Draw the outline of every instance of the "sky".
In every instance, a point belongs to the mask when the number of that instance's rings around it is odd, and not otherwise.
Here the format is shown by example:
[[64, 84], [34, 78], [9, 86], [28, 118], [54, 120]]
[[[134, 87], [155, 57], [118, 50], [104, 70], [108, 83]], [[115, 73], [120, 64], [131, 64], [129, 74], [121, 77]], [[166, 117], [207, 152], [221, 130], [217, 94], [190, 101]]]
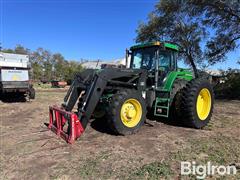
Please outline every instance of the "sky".
[[[70, 0], [0, 0], [0, 13], [1, 17], [0, 30], [0, 40], [2, 48], [14, 48], [16, 44], [20, 44], [32, 50], [42, 47], [49, 50], [54, 53], [59, 51], [67, 60], [93, 59], [110, 60], [124, 57], [125, 49], [135, 44], [136, 30], [141, 21], [146, 21], [149, 13], [154, 10], [154, 6], [158, 0]], [[225, 69], [229, 67], [238, 68], [235, 59], [240, 56], [240, 48], [228, 55], [228, 61], [216, 65], [211, 68], [215, 69], [220, 68]]]

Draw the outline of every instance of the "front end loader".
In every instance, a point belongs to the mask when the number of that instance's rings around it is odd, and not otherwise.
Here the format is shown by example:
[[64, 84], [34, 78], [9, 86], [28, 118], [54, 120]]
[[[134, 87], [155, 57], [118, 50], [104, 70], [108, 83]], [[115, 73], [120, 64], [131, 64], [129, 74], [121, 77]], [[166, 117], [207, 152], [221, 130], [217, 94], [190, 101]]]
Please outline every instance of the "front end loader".
[[[199, 129], [207, 125], [211, 117], [213, 106], [213, 92], [212, 87], [207, 78], [195, 78], [193, 74], [190, 70], [181, 69], [177, 67], [177, 60], [178, 46], [172, 43], [160, 42], [153, 42], [134, 46], [128, 51], [126, 61], [130, 55], [132, 60], [125, 64], [129, 64], [129, 68], [108, 68], [97, 70], [87, 69], [76, 75], [64, 99], [63, 103], [60, 107], [56, 106], [49, 107], [50, 122], [48, 127], [58, 135], [65, 139], [68, 143], [72, 143], [81, 136], [91, 118], [102, 120], [102, 123], [107, 123], [114, 133], [122, 135], [128, 135], [137, 132], [146, 120], [146, 116], [150, 115], [154, 117], [163, 117], [176, 120], [183, 123], [184, 125]], [[77, 104], [77, 110], [73, 110]]]

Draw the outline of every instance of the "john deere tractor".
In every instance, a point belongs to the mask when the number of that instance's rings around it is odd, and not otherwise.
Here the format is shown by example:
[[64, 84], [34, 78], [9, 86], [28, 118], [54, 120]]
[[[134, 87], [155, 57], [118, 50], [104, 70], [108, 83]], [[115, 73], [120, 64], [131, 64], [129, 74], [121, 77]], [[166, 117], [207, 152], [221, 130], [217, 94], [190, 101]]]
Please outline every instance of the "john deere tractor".
[[[164, 117], [173, 119], [182, 123], [187, 126], [199, 129], [207, 125], [210, 120], [212, 113], [214, 99], [212, 86], [207, 78], [194, 76], [194, 73], [189, 70], [177, 68], [178, 53], [179, 47], [173, 43], [163, 42], [154, 42], [132, 46], [126, 54], [126, 63], [129, 68], [108, 68], [97, 70], [87, 69], [76, 75], [76, 76], [64, 99], [64, 102], [61, 107], [53, 106], [50, 107], [50, 120], [49, 127], [59, 135], [62, 135], [70, 143], [80, 136], [86, 127], [91, 118], [102, 119], [102, 123], [107, 123], [115, 134], [128, 135], [137, 132], [146, 120], [146, 115], [150, 114], [155, 117]], [[72, 112], [73, 108], [77, 103], [77, 108], [76, 112]], [[131, 59], [129, 63], [127, 59]]]

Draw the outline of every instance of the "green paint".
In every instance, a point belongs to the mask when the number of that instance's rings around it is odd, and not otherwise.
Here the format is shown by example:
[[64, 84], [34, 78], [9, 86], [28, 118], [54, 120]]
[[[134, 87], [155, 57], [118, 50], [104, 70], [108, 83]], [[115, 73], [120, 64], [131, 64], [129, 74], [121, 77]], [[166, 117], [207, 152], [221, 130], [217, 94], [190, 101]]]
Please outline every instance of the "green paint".
[[169, 73], [162, 89], [168, 91], [170, 91], [172, 88], [172, 86], [178, 74], [177, 72], [173, 71]]
[[111, 98], [114, 94], [112, 93], [107, 93], [109, 94], [105, 94], [101, 96], [100, 100], [104, 101], [108, 101], [110, 97]]
[[[155, 105], [154, 110], [154, 115], [157, 116], [168, 117], [169, 115], [170, 103], [171, 99], [170, 97], [170, 93], [172, 90], [172, 89], [174, 82], [177, 78], [182, 79], [186, 79], [184, 80], [190, 81], [193, 77], [192, 72], [188, 70], [184, 69], [178, 69], [177, 71], [173, 71], [168, 74], [165, 82], [163, 86], [158, 88], [157, 87], [157, 91], [169, 92], [169, 98], [156, 97]], [[162, 109], [162, 113], [157, 112], [157, 109], [160, 108]], [[164, 103], [167, 105], [157, 105], [160, 103]]]
[[162, 88], [161, 89], [165, 91], [169, 91], [170, 92], [172, 88], [172, 86], [176, 78], [183, 79], [187, 80], [188, 81], [192, 79], [193, 77], [192, 72], [187, 70], [180, 69], [180, 70], [170, 72], [167, 76], [167, 78]]
[[142, 48], [156, 46], [160, 46], [161, 43], [159, 42], [151, 42], [147, 43], [144, 43], [136, 45], [131, 47], [130, 50]]
[[[163, 98], [157, 97], [155, 102], [154, 113], [155, 116], [168, 117], [169, 115], [170, 103], [170, 99], [166, 98]], [[157, 111], [158, 108], [162, 109], [162, 113], [158, 112]], [[160, 103], [165, 103], [168, 105], [157, 105]]]
[[174, 50], [178, 51], [179, 49], [179, 48], [176, 44], [168, 43], [161, 42], [157, 41], [158, 42], [152, 42], [139, 44], [131, 47], [130, 50], [138, 49], [143, 48], [157, 46], [161, 47], [160, 46]]
[[179, 50], [179, 47], [177, 45], [169, 43], [164, 43], [164, 46], [167, 48], [173, 49], [177, 51]]

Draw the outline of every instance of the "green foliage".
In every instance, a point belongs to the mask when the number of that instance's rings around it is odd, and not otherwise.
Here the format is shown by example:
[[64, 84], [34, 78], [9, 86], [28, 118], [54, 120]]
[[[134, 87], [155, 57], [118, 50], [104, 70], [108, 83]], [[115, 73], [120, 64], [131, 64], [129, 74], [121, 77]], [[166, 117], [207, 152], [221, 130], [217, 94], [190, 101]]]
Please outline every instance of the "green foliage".
[[65, 79], [69, 85], [70, 84], [71, 84], [72, 81], [74, 77], [77, 72], [81, 72], [83, 69], [83, 68], [78, 62], [74, 61], [69, 61], [67, 66], [65, 70], [66, 71], [65, 75]]
[[11, 49], [3, 49], [2, 52], [7, 53], [15, 53], [15, 51]]
[[21, 54], [25, 54], [25, 55], [29, 54], [29, 49], [25, 48], [21, 45], [17, 44], [15, 48], [13, 49], [5, 49], [1, 50], [2, 52], [7, 53], [12, 53]]
[[28, 54], [30, 58], [30, 61], [32, 69], [30, 76], [36, 81], [51, 82], [49, 81], [56, 80], [65, 81], [69, 84], [70, 84], [73, 78], [75, 73], [82, 71], [82, 67], [80, 63], [80, 62], [73, 61], [69, 61], [65, 60], [65, 59], [61, 53], [57, 53], [53, 54], [48, 50], [42, 48], [38, 48], [38, 49], [34, 51], [30, 51], [29, 49], [25, 48], [21, 45], [17, 45], [14, 49], [3, 49], [2, 52], [9, 53], [24, 54]]
[[35, 89], [48, 89], [52, 87], [53, 86], [49, 83], [44, 84], [42, 83], [34, 83], [33, 85]]
[[40, 80], [42, 77], [43, 73], [41, 65], [40, 66], [37, 62], [33, 62], [32, 61], [31, 66], [33, 70], [32, 71], [31, 78], [35, 80]]
[[33, 78], [36, 80], [48, 81], [51, 79], [52, 75], [52, 67], [51, 56], [52, 56], [50, 52], [42, 48], [38, 48], [38, 49], [30, 54], [30, 61], [32, 65], [33, 71]]
[[27, 54], [25, 55], [29, 54], [29, 49], [25, 48], [21, 45], [17, 44], [19, 45], [16, 45], [14, 52], [17, 54]]
[[214, 90], [215, 90], [216, 97], [219, 98], [237, 99], [240, 99], [240, 71], [230, 69], [230, 70], [226, 71], [228, 72], [223, 73], [224, 79], [223, 77], [224, 83], [221, 83], [215, 86]]
[[[146, 42], [158, 40], [171, 41], [177, 43], [181, 49], [180, 53], [187, 64], [190, 64], [195, 70], [195, 63], [205, 66], [211, 65], [218, 62], [225, 61], [227, 53], [239, 47], [240, 37], [240, 5], [239, 0], [226, 1], [218, 0], [208, 1], [210, 0], [188, 0], [184, 1], [166, 0], [162, 0], [156, 4], [155, 10], [149, 15], [148, 22], [140, 24], [137, 30], [137, 42]], [[200, 46], [205, 46], [204, 51]]]
[[235, 49], [239, 46], [240, 34], [240, 4], [239, 0], [233, 0], [229, 1], [225, 0], [211, 0], [213, 1], [205, 0], [188, 0], [188, 10], [189, 14], [198, 18], [200, 23], [208, 28], [214, 30], [210, 32], [215, 34], [208, 40], [206, 45], [207, 49], [206, 52], [206, 56], [211, 64], [221, 61], [225, 60], [227, 53]]
[[57, 54], [53, 54], [52, 59], [53, 59], [54, 71], [54, 75], [56, 79], [58, 78], [62, 79], [66, 78], [63, 76], [65, 76], [65, 72], [67, 67], [67, 62], [64, 58], [60, 53], [55, 53]]
[[195, 62], [199, 63], [203, 61], [203, 53], [200, 46], [201, 40], [205, 38], [206, 34], [206, 31], [204, 27], [200, 27], [197, 21], [193, 17], [189, 15], [188, 11], [186, 9], [187, 5], [186, 1], [162, 0], [156, 6], [155, 10], [150, 14], [148, 22], [146, 24], [142, 23], [139, 27], [137, 31], [137, 42], [146, 42], [160, 40], [167, 41], [171, 41], [179, 45], [180, 49], [180, 54], [187, 64], [191, 64], [191, 65], [196, 73]]

